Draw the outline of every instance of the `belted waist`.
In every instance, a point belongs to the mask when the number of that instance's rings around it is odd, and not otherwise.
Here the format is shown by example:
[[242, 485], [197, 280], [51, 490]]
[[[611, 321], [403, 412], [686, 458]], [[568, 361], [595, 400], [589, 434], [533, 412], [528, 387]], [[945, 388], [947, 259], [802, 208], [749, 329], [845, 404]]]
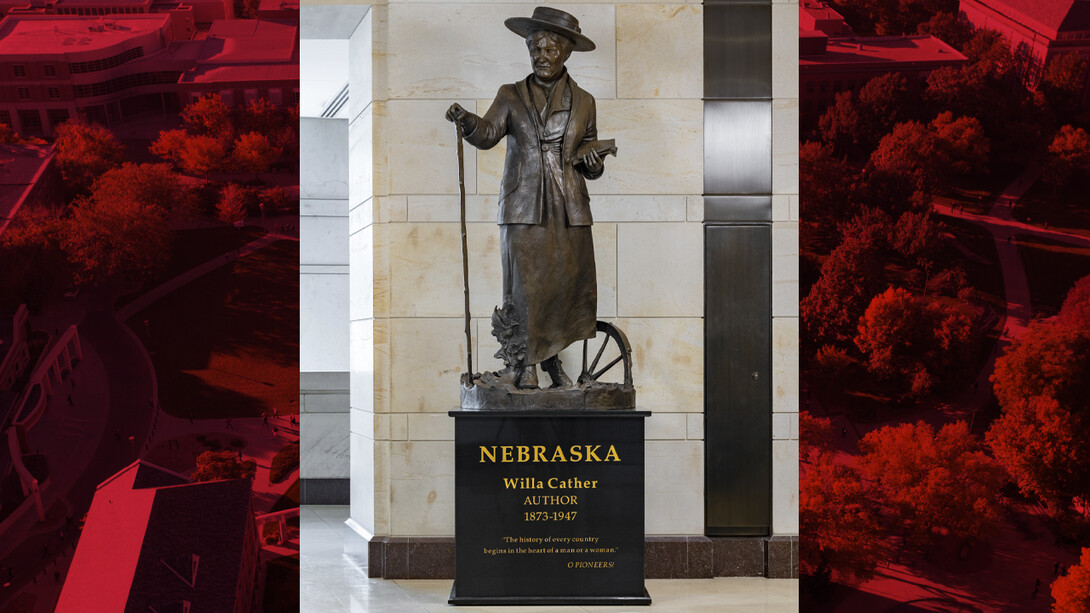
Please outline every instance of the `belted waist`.
[[557, 154], [560, 154], [562, 150], [562, 141], [558, 140], [559, 141], [540, 141], [540, 147], [541, 151], [546, 152], [552, 151]]

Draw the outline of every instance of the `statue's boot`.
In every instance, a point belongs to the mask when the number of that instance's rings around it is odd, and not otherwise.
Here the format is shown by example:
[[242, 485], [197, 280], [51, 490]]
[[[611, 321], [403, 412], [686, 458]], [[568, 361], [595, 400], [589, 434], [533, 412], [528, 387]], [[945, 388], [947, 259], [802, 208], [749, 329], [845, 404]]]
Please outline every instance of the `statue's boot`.
[[538, 389], [538, 379], [536, 365], [527, 366], [515, 369], [515, 384], [518, 389]]
[[573, 386], [572, 380], [567, 376], [562, 367], [562, 363], [558, 356], [554, 356], [541, 363], [543, 369], [548, 373], [552, 380], [552, 388], [568, 388]]

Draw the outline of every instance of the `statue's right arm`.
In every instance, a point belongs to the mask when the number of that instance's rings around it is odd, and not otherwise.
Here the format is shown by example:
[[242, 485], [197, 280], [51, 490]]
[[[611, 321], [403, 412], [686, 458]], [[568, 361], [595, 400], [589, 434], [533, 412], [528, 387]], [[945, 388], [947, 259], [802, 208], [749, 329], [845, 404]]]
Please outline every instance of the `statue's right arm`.
[[[509, 101], [514, 89], [510, 84], [501, 87], [495, 99], [484, 117], [479, 117], [462, 109], [466, 117], [472, 125], [463, 120], [463, 134], [467, 142], [480, 149], [492, 149], [508, 132]], [[512, 91], [508, 92], [504, 89], [509, 87]]]

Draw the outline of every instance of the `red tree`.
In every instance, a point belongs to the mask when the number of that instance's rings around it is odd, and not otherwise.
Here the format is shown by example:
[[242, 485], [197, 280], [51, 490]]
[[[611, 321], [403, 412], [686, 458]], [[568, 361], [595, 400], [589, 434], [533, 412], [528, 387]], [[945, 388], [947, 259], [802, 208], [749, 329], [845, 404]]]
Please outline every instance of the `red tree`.
[[95, 181], [92, 190], [92, 197], [98, 202], [114, 202], [129, 198], [138, 200], [148, 205], [153, 205], [167, 212], [174, 218], [186, 218], [194, 213], [194, 202], [191, 191], [182, 184], [179, 176], [165, 164], [138, 164], [127, 163], [105, 173]]
[[1003, 412], [986, 436], [998, 459], [1015, 478], [1023, 492], [1038, 496], [1057, 507], [1064, 508], [1076, 497], [1090, 498], [1090, 401], [1090, 335], [1090, 282], [1084, 277], [1069, 293], [1057, 317], [1035, 323], [997, 359], [992, 379], [994, 392]]
[[1081, 108], [1081, 99], [1085, 87], [1088, 65], [1087, 59], [1077, 53], [1070, 52], [1060, 54], [1050, 60], [1042, 77], [1040, 88], [1052, 109], [1063, 116], [1068, 116], [1078, 112]]
[[843, 241], [828, 257], [822, 265], [820, 277], [800, 304], [805, 341], [814, 348], [827, 344], [847, 343], [854, 335], [857, 322], [871, 300], [885, 285], [880, 254], [885, 245], [888, 228], [888, 218], [880, 212], [870, 211], [858, 216], [845, 227]]
[[962, 365], [967, 362], [971, 348], [973, 319], [967, 308], [947, 300], [915, 296], [900, 288], [891, 288], [873, 299], [860, 319], [855, 344], [868, 357], [868, 370], [881, 378], [899, 384], [904, 392], [918, 398], [928, 393], [938, 385], [963, 372]]
[[192, 135], [198, 135], [215, 137], [229, 143], [233, 140], [234, 126], [231, 109], [217, 93], [203, 96], [185, 107], [182, 112], [182, 118], [188, 132]]
[[269, 139], [265, 135], [255, 132], [241, 134], [235, 142], [232, 157], [237, 168], [244, 172], [249, 172], [257, 174], [268, 171], [281, 154], [281, 150], [270, 143]]
[[885, 557], [885, 550], [882, 540], [883, 532], [877, 520], [877, 509], [874, 492], [853, 468], [835, 462], [828, 456], [806, 467], [801, 476], [799, 492], [799, 509], [800, 531], [807, 536], [800, 540], [800, 573], [822, 579], [832, 577], [849, 582], [866, 580], [872, 577], [879, 561]]
[[834, 437], [830, 419], [814, 417], [807, 411], [799, 411], [799, 442], [800, 448], [799, 452], [800, 462], [810, 462], [825, 454], [835, 451]]
[[1090, 457], [1086, 436], [1090, 433], [1086, 420], [1062, 406], [1054, 399], [1042, 395], [1018, 400], [1003, 407], [1003, 414], [992, 425], [986, 434], [986, 439], [998, 461], [1014, 479], [1023, 493], [1034, 496], [1062, 508], [1075, 496], [1090, 494], [1090, 477], [1086, 470]]
[[843, 219], [850, 218], [854, 204], [845, 196], [846, 186], [852, 185], [857, 179], [854, 172], [848, 164], [834, 156], [831, 147], [815, 142], [807, 142], [800, 146], [799, 158], [801, 223], [806, 227], [800, 238], [804, 243], [803, 250], [809, 253], [828, 253], [840, 238], [837, 226]]
[[227, 150], [221, 140], [210, 136], [199, 135], [187, 137], [183, 148], [180, 154], [180, 164], [184, 171], [196, 175], [205, 175], [223, 170], [227, 157]]
[[995, 497], [1004, 479], [1003, 471], [984, 453], [964, 421], [945, 425], [937, 432], [925, 422], [884, 427], [869, 433], [858, 443], [862, 453], [857, 462], [863, 476], [879, 484], [883, 497], [906, 523], [906, 527], [919, 543], [927, 545], [938, 532], [945, 531], [954, 537], [969, 540], [981, 539], [999, 519], [1000, 510]]
[[1090, 548], [1083, 548], [1079, 564], [1070, 567], [1066, 575], [1059, 577], [1052, 583], [1051, 591], [1054, 601], [1052, 613], [1084, 613], [1090, 610]]
[[123, 147], [109, 130], [99, 125], [79, 120], [70, 120], [56, 127], [56, 160], [65, 182], [73, 193], [85, 192], [97, 177], [124, 162]]
[[92, 197], [78, 202], [73, 209], [73, 215], [66, 225], [62, 240], [62, 246], [76, 272], [77, 278], [81, 283], [94, 282], [100, 285], [117, 284], [126, 287], [132, 287], [144, 281], [161, 268], [169, 256], [170, 235], [166, 211], [157, 205], [127, 197], [115, 200], [100, 200]]
[[242, 221], [246, 216], [246, 189], [236, 184], [232, 183], [227, 185], [223, 188], [221, 198], [217, 206], [217, 215], [222, 221], [233, 224]]
[[177, 128], [172, 130], [164, 130], [160, 132], [158, 137], [151, 145], [149, 149], [151, 153], [163, 159], [174, 163], [180, 166], [184, 149], [189, 135], [183, 130]]
[[1083, 128], [1075, 128], [1070, 125], [1064, 125], [1056, 134], [1048, 149], [1042, 178], [1056, 189], [1067, 187], [1076, 171], [1090, 164], [1090, 135]]

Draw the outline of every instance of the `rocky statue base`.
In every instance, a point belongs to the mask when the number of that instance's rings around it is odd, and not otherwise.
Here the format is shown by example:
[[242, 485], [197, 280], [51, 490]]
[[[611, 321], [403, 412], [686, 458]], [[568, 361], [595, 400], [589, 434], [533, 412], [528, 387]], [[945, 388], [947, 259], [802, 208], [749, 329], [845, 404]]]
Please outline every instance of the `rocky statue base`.
[[[463, 373], [460, 388], [460, 407], [464, 410], [635, 410], [635, 389], [632, 382], [631, 363], [631, 348], [622, 330], [607, 322], [597, 321], [596, 338], [583, 341], [582, 370], [575, 385], [567, 387], [520, 389], [515, 385], [513, 370], [473, 374], [472, 380]], [[622, 382], [608, 382], [600, 379], [610, 372], [614, 378], [620, 378]]]

